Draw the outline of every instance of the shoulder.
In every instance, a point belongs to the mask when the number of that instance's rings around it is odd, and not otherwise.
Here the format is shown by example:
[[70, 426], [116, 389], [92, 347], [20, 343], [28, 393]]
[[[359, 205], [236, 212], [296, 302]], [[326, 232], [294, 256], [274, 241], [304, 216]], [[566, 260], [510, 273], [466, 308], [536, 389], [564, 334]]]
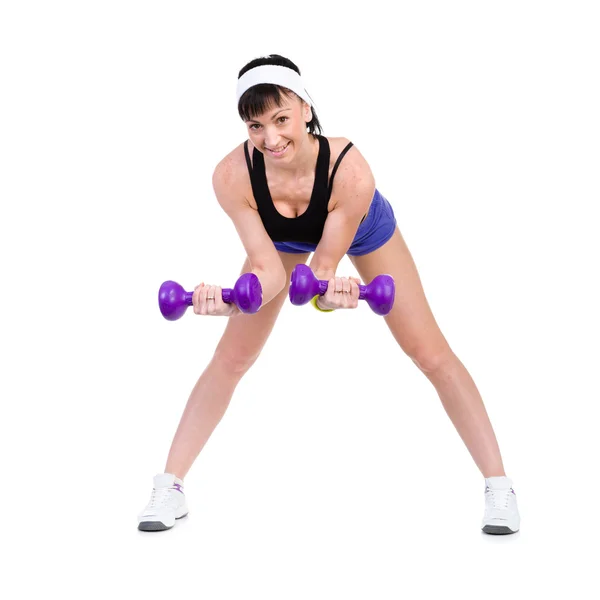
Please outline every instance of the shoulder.
[[341, 153], [351, 141], [347, 138], [343, 137], [326, 137], [329, 143], [330, 148], [331, 156], [335, 161]]
[[[347, 137], [328, 137], [331, 153], [331, 161], [333, 165], [341, 158], [335, 178], [347, 176], [351, 173], [358, 175], [362, 174], [366, 176], [371, 174], [370, 166], [358, 148]], [[343, 158], [340, 155], [345, 151]], [[350, 148], [346, 148], [351, 144]]]
[[244, 143], [241, 143], [218, 162], [213, 172], [212, 179], [213, 188], [220, 203], [226, 208], [227, 203], [240, 201], [247, 202], [248, 190], [250, 182], [245, 156], [244, 147]]
[[[365, 190], [368, 193], [371, 189], [374, 193], [375, 181], [371, 169], [366, 159], [355, 145], [352, 145], [344, 155], [339, 163], [334, 179], [332, 191], [332, 195], [346, 192], [351, 189]], [[332, 160], [335, 163], [351, 141], [347, 138], [343, 137], [327, 138], [330, 144]]]
[[[352, 145], [340, 161], [332, 183], [330, 211], [337, 209], [354, 213], [360, 216], [367, 212], [375, 190], [375, 181], [369, 165], [356, 146]], [[350, 142], [349, 138], [339, 137], [337, 138], [329, 138], [332, 158], [335, 162]]]
[[218, 181], [230, 185], [241, 180], [247, 179], [248, 174], [244, 148], [244, 143], [241, 143], [219, 161], [213, 172], [213, 181]]

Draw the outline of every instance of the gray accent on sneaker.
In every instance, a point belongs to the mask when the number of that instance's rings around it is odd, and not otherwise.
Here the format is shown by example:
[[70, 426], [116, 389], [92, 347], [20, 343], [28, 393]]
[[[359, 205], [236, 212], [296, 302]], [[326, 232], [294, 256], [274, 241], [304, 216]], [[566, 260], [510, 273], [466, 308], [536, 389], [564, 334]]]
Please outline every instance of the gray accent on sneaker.
[[[159, 531], [168, 530], [174, 526], [166, 527], [162, 522], [158, 521], [141, 521], [138, 526], [138, 530], [143, 531]], [[186, 517], [188, 513], [176, 518], [176, 520]]]
[[509, 527], [505, 526], [491, 525], [485, 525], [482, 529], [483, 532], [488, 534], [503, 535], [515, 533], [519, 530], [513, 532]]
[[141, 521], [138, 526], [138, 530], [143, 531], [161, 531], [166, 530], [172, 528], [165, 526], [161, 521]]

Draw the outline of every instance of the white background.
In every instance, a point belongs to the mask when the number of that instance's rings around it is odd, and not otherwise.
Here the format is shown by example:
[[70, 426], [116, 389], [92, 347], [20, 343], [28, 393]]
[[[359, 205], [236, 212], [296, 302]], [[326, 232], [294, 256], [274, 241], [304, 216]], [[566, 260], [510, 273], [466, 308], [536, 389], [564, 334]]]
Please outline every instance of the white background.
[[[599, 22], [595, 2], [339, 2], [235, 3], [97, 2], [3, 2], [0, 14], [1, 413], [3, 585], [12, 588], [7, 598], [163, 598], [168, 596], [244, 600], [465, 597], [473, 598], [594, 597], [599, 587], [590, 570], [597, 563], [598, 477], [598, 218], [600, 147]], [[380, 191], [390, 200], [441, 329], [477, 383], [498, 438], [507, 474], [513, 479], [522, 517], [522, 530], [514, 536], [487, 536], [479, 531], [484, 505], [482, 477], [444, 411], [435, 390], [398, 347], [382, 321], [366, 307], [329, 315], [287, 304], [260, 359], [241, 382], [224, 417], [185, 480], [190, 515], [167, 533], [139, 533], [136, 516], [149, 499], [154, 474], [163, 471], [172, 438], [190, 391], [212, 355], [227, 321], [188, 315], [174, 323], [161, 319], [156, 296], [161, 281], [174, 278], [190, 290], [202, 280], [231, 288], [245, 257], [234, 228], [215, 200], [210, 178], [217, 162], [246, 138], [234, 101], [237, 73], [249, 60], [270, 53], [284, 54], [300, 67], [327, 136], [349, 137], [367, 158]], [[356, 273], [346, 257], [337, 274]]]

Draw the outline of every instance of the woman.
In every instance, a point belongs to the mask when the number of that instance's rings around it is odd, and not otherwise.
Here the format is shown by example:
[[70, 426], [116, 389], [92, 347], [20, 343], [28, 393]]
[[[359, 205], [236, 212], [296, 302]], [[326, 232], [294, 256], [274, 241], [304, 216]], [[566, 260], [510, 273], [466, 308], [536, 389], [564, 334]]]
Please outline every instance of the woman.
[[314, 252], [310, 266], [318, 278], [330, 281], [326, 295], [312, 300], [317, 311], [357, 308], [360, 280], [335, 276], [337, 265], [346, 253], [366, 283], [381, 273], [391, 274], [396, 283], [396, 301], [385, 321], [400, 346], [435, 387], [445, 409], [485, 479], [485, 511], [481, 529], [487, 533], [513, 533], [519, 530], [520, 521], [511, 479], [506, 477], [496, 438], [479, 393], [469, 373], [452, 350], [437, 325], [424, 294], [415, 264], [396, 224], [391, 206], [376, 188], [371, 169], [359, 151], [347, 139], [321, 137], [321, 127], [311, 101], [304, 88], [298, 67], [283, 56], [273, 55], [251, 61], [238, 74], [238, 111], [247, 128], [249, 140], [237, 147], [218, 164], [213, 175], [213, 186], [219, 203], [232, 220], [248, 255], [241, 272], [254, 272], [259, 278], [263, 292], [263, 305], [255, 315], [242, 314], [235, 305], [222, 302], [220, 286], [201, 284], [192, 293], [195, 314], [231, 317], [211, 361], [191, 393], [174, 438], [164, 473], [155, 476], [151, 501], [138, 518], [138, 529], [149, 531], [168, 529], [188, 511], [182, 481], [226, 410], [238, 382], [258, 358], [287, 296], [291, 271]]

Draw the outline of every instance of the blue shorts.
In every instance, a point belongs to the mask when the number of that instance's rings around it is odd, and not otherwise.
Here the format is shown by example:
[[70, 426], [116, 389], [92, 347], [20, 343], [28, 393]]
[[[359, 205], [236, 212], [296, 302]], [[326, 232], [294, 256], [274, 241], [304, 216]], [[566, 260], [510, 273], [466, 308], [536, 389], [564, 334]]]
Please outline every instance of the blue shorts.
[[[384, 245], [392, 236], [396, 227], [396, 221], [392, 207], [386, 198], [376, 189], [367, 215], [364, 220], [359, 226], [347, 254], [353, 256], [360, 256], [370, 253]], [[273, 242], [278, 251], [289, 253], [301, 253], [314, 252], [317, 244], [301, 242]]]

